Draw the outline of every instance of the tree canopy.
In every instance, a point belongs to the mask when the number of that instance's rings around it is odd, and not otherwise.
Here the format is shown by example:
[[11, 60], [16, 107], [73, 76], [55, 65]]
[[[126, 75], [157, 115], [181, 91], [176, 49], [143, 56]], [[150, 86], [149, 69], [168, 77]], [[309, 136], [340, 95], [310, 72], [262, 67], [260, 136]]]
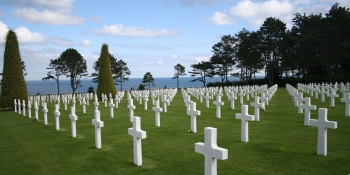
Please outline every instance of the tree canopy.
[[148, 84], [150, 90], [150, 86], [152, 86], [150, 85], [155, 86], [154, 81], [153, 75], [149, 72], [146, 72], [143, 78], [142, 83], [144, 83]]
[[174, 66], [174, 70], [175, 72], [173, 77], [172, 78], [172, 79], [176, 79], [177, 81], [177, 88], [179, 88], [179, 78], [180, 76], [184, 76], [187, 75], [185, 71], [185, 67], [179, 63], [178, 64]]

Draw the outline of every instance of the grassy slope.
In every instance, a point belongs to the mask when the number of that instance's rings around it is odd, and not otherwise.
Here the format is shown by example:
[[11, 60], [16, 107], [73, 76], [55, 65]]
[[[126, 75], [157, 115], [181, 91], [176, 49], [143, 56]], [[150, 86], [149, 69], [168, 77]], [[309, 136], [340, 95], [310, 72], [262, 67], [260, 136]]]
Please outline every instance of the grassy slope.
[[[91, 102], [86, 114], [82, 114], [82, 107], [77, 104], [77, 138], [72, 138], [68, 113], [61, 104], [61, 130], [56, 132], [53, 113], [54, 105], [48, 104], [49, 113], [48, 117], [49, 123], [46, 127], [43, 123], [43, 115], [40, 109], [38, 122], [33, 122], [34, 111], [32, 111], [32, 120], [11, 111], [0, 111], [0, 131], [2, 137], [0, 147], [0, 164], [1, 174], [153, 174], [204, 174], [204, 156], [194, 151], [194, 143], [199, 142], [204, 142], [204, 128], [209, 126], [218, 128], [218, 146], [228, 149], [229, 157], [225, 161], [218, 160], [218, 174], [350, 174], [350, 117], [344, 117], [344, 111], [345, 105], [336, 100], [336, 108], [329, 109], [328, 120], [338, 122], [338, 129], [328, 129], [328, 156], [317, 156], [317, 127], [303, 127], [303, 114], [299, 114], [285, 88], [279, 88], [265, 112], [261, 112], [261, 122], [249, 122], [249, 143], [240, 143], [241, 120], [235, 119], [235, 114], [240, 112], [239, 100], [235, 100], [235, 110], [228, 109], [229, 103], [225, 95], [223, 99], [225, 104], [222, 108], [222, 119], [214, 119], [215, 113], [215, 108], [211, 100], [209, 108], [205, 108], [205, 100], [202, 104], [192, 96], [191, 99], [197, 102], [197, 109], [201, 111], [201, 115], [197, 117], [197, 133], [186, 133], [190, 128], [190, 118], [186, 113], [180, 90], [168, 108], [168, 113], [161, 113], [161, 127], [155, 127], [154, 111], [151, 111], [151, 101], [148, 102], [148, 111], [143, 111], [143, 105], [134, 100], [136, 107], [134, 114], [141, 117], [141, 129], [147, 132], [147, 138], [142, 140], [143, 160], [143, 165], [139, 167], [133, 164], [132, 137], [127, 134], [127, 128], [132, 127], [129, 118], [126, 95], [115, 111], [115, 118], [109, 118], [109, 110], [100, 101], [101, 118], [106, 125], [102, 130], [102, 149], [98, 150], [94, 146], [94, 127], [91, 123], [94, 108]], [[320, 107], [329, 107], [329, 98], [324, 104], [318, 100], [313, 98], [311, 103]], [[311, 111], [311, 118], [317, 119], [317, 111]], [[249, 106], [249, 113], [253, 115], [253, 108]], [[244, 100], [245, 105], [251, 103]]]

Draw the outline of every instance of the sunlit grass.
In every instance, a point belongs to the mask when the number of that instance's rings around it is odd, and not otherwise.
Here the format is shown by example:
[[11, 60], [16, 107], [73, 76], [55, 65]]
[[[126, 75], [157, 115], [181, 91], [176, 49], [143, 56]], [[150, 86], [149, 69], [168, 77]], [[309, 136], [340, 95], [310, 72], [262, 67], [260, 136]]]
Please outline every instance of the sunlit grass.
[[[129, 110], [127, 106], [126, 94], [116, 110], [114, 119], [109, 117], [109, 107], [105, 109], [104, 104], [100, 103], [101, 119], [106, 124], [102, 129], [102, 149], [96, 149], [94, 145], [94, 127], [91, 122], [94, 108], [91, 101], [86, 114], [82, 114], [82, 107], [77, 103], [76, 113], [78, 117], [77, 126], [77, 138], [71, 138], [69, 111], [65, 111], [62, 103], [60, 112], [61, 130], [56, 132], [53, 112], [54, 104], [49, 103], [48, 125], [44, 125], [42, 110], [39, 110], [39, 122], [33, 122], [34, 112], [32, 108], [32, 118], [30, 119], [12, 111], [1, 110], [0, 115], [0, 130], [2, 138], [0, 143], [0, 168], [1, 174], [153, 174], [204, 174], [204, 156], [194, 151], [195, 142], [204, 142], [204, 127], [216, 127], [218, 132], [217, 146], [228, 149], [228, 159], [223, 161], [218, 160], [218, 174], [350, 174], [350, 117], [344, 117], [345, 104], [340, 102], [340, 98], [336, 98], [336, 108], [329, 108], [328, 120], [338, 122], [338, 129], [328, 129], [328, 153], [327, 157], [316, 155], [317, 143], [317, 127], [303, 127], [303, 114], [298, 114], [294, 103], [285, 88], [279, 88], [267, 107], [265, 112], [260, 113], [261, 117], [259, 122], [249, 122], [249, 143], [240, 142], [241, 121], [234, 118], [235, 114], [240, 112], [239, 100], [235, 100], [235, 109], [231, 110], [226, 95], [222, 99], [225, 104], [222, 108], [222, 119], [215, 119], [215, 107], [211, 99], [209, 108], [205, 108], [205, 100], [201, 103], [191, 95], [191, 99], [197, 102], [197, 110], [201, 110], [201, 115], [197, 117], [197, 133], [188, 133], [190, 126], [190, 116], [186, 115], [186, 108], [179, 90], [168, 109], [168, 113], [161, 113], [161, 126], [156, 128], [154, 113], [151, 109], [151, 98], [148, 104], [148, 110], [143, 112], [143, 104], [141, 105], [134, 99], [135, 110], [134, 114], [141, 117], [141, 129], [147, 132], [147, 138], [142, 140], [143, 165], [139, 167], [133, 164], [133, 145], [132, 136], [128, 135], [128, 128], [133, 127], [129, 120]], [[313, 97], [311, 103], [320, 107], [329, 107], [329, 98], [323, 103]], [[311, 111], [311, 119], [317, 119], [317, 111]], [[249, 114], [253, 114], [253, 107], [249, 107]], [[249, 105], [253, 98], [249, 102], [244, 99], [244, 103]]]

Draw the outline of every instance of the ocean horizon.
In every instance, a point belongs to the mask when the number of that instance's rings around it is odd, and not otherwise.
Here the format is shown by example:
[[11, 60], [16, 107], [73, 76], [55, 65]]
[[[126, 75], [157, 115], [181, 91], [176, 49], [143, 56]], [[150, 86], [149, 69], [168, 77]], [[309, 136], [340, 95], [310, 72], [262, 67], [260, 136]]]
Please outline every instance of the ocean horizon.
[[[28, 95], [45, 94], [56, 94], [58, 93], [56, 81], [52, 80], [47, 81], [37, 80], [26, 80], [27, 87], [28, 91]], [[177, 80], [170, 77], [162, 78], [154, 78], [155, 86], [151, 86], [151, 89], [155, 89], [172, 88], [177, 88]], [[198, 81], [194, 82], [189, 82], [197, 77], [179, 77], [179, 88], [199, 87], [203, 87], [203, 83]], [[122, 90], [124, 91], [133, 88], [136, 90], [142, 82], [142, 78], [129, 78], [129, 81], [123, 82], [122, 85]], [[76, 93], [82, 93], [86, 92], [90, 86], [94, 87], [95, 92], [97, 89], [97, 83], [92, 82], [91, 79], [81, 79], [81, 85], [83, 86], [77, 88]], [[72, 93], [72, 90], [69, 84], [69, 80], [65, 79], [59, 81], [60, 87], [60, 94], [68, 93]], [[206, 84], [213, 82], [221, 82], [220, 77], [215, 77], [211, 78], [206, 78]], [[239, 77], [229, 77], [229, 81], [239, 81]], [[116, 86], [117, 91], [121, 91], [121, 87], [120, 84]], [[145, 87], [148, 89], [148, 86]]]

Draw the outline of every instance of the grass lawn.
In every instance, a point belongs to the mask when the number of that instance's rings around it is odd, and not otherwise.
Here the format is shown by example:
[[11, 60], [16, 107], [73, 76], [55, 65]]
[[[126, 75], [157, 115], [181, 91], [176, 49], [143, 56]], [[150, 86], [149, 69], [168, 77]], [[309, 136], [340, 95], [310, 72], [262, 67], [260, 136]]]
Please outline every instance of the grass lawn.
[[[129, 117], [126, 94], [116, 110], [114, 119], [109, 117], [109, 108], [100, 102], [101, 119], [105, 125], [102, 129], [102, 149], [95, 149], [93, 118], [94, 107], [91, 100], [86, 113], [82, 114], [82, 107], [77, 102], [76, 113], [78, 115], [76, 139], [71, 137], [71, 126], [69, 116], [70, 110], [66, 111], [61, 103], [60, 132], [55, 130], [54, 103], [48, 103], [48, 125], [44, 125], [42, 109], [40, 106], [38, 122], [33, 122], [34, 110], [32, 106], [32, 119], [11, 111], [5, 110], [0, 110], [0, 131], [1, 135], [0, 150], [0, 174], [148, 174], [152, 175], [159, 174], [204, 174], [204, 155], [194, 152], [195, 142], [204, 142], [204, 127], [217, 127], [218, 138], [217, 143], [219, 147], [228, 149], [228, 159], [223, 161], [218, 160], [218, 174], [226, 175], [239, 174], [333, 174], [350, 175], [350, 117], [345, 117], [345, 104], [340, 102], [340, 98], [336, 98], [336, 108], [329, 108], [329, 98], [322, 104], [320, 99], [312, 99], [311, 103], [319, 108], [328, 108], [328, 120], [338, 122], [338, 129], [328, 129], [328, 156], [320, 156], [316, 155], [317, 145], [317, 127], [303, 127], [304, 114], [298, 114], [294, 103], [285, 88], [279, 88], [267, 107], [265, 112], [260, 112], [260, 122], [249, 122], [249, 143], [240, 142], [241, 126], [241, 120], [235, 119], [235, 114], [240, 112], [239, 99], [235, 101], [235, 110], [229, 109], [230, 103], [225, 95], [222, 99], [225, 104], [221, 109], [222, 118], [215, 119], [215, 107], [211, 99], [209, 108], [205, 108], [205, 98], [202, 104], [191, 95], [191, 99], [197, 102], [197, 110], [201, 110], [201, 115], [197, 117], [197, 133], [188, 133], [190, 126], [190, 116], [186, 115], [186, 108], [179, 90], [168, 109], [168, 113], [161, 113], [160, 127], [155, 126], [155, 117], [150, 98], [147, 111], [143, 111], [143, 106], [134, 99], [135, 110], [133, 115], [141, 117], [141, 129], [147, 132], [147, 138], [142, 140], [143, 166], [137, 166], [133, 164], [133, 138], [128, 133], [128, 128], [132, 127]], [[317, 111], [311, 111], [311, 119], [317, 119]], [[244, 104], [249, 104], [255, 99], [251, 98], [248, 102], [244, 97]], [[249, 114], [253, 114], [253, 107], [249, 107]], [[304, 97], [309, 95], [304, 93]]]

